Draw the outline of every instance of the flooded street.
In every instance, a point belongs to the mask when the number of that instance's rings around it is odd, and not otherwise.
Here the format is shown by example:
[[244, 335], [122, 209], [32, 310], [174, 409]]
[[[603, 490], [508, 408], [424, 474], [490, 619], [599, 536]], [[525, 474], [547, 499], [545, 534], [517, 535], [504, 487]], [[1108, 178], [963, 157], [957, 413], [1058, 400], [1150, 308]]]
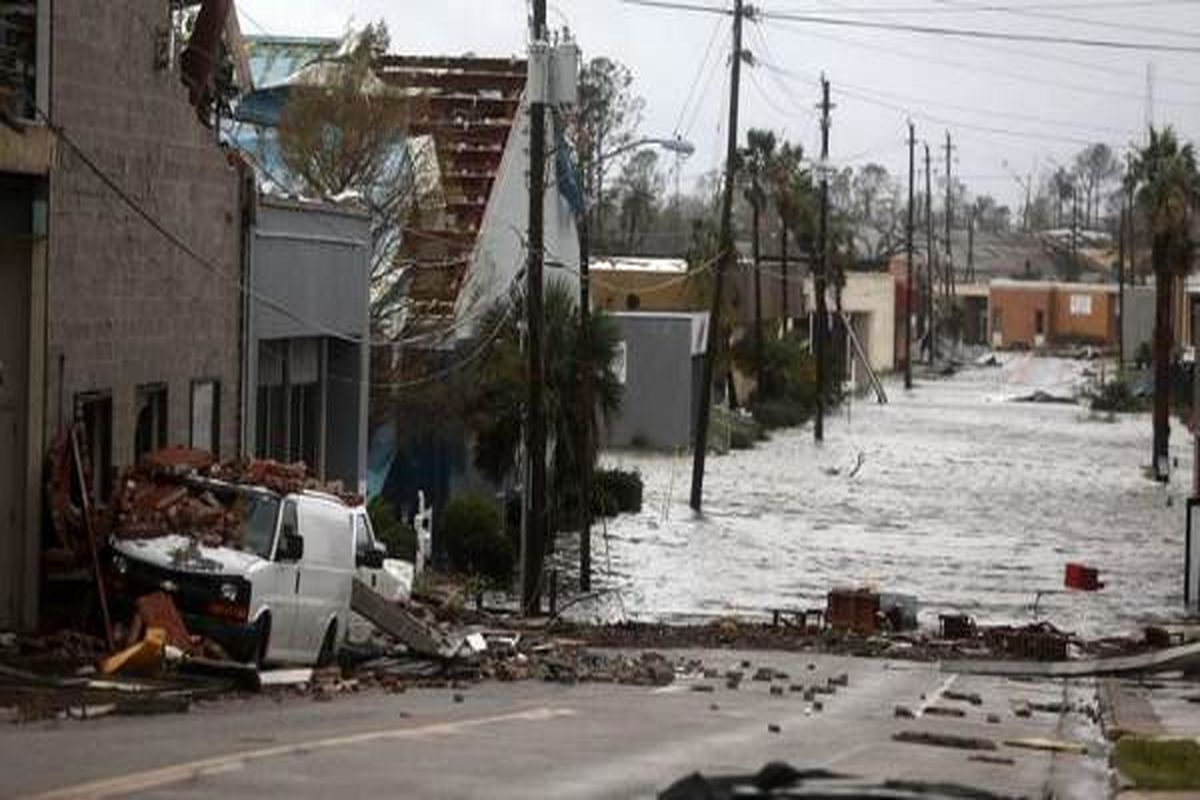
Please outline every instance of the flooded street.
[[696, 517], [687, 506], [691, 458], [634, 453], [607, 453], [605, 463], [639, 470], [647, 483], [643, 513], [614, 520], [596, 532], [596, 571], [598, 588], [615, 590], [602, 611], [631, 618], [676, 620], [824, 606], [826, 592], [833, 586], [866, 585], [919, 597], [923, 624], [935, 624], [938, 612], [967, 611], [983, 622], [1028, 622], [1038, 591], [1062, 589], [1064, 564], [1074, 560], [1100, 567], [1107, 588], [1100, 593], [1050, 593], [1040, 601], [1040, 614], [1062, 628], [1093, 636], [1133, 630], [1153, 618], [1178, 616], [1181, 608], [1185, 498], [1191, 478], [1191, 455], [1184, 429], [1175, 422], [1171, 446], [1179, 464], [1169, 490], [1151, 482], [1142, 473], [1149, 459], [1151, 429], [1149, 415], [1094, 416], [1083, 406], [1010, 402], [1035, 390], [1069, 395], [1082, 384], [1086, 362], [1006, 356], [1002, 368], [971, 368], [951, 379], [919, 382], [911, 395], [896, 381], [889, 384], [892, 403], [884, 407], [857, 400], [829, 422], [825, 446], [814, 445], [810, 427], [778, 434], [752, 451], [710, 458], [703, 517]]

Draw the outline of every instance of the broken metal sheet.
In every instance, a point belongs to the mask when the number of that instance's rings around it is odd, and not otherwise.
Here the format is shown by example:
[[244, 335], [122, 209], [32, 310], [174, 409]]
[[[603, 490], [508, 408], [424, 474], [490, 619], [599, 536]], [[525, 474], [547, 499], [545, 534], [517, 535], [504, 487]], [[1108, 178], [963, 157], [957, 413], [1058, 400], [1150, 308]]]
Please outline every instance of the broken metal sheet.
[[386, 633], [398, 639], [414, 652], [423, 655], [447, 659], [454, 658], [461, 648], [461, 643], [456, 645], [448, 642], [442, 634], [396, 604], [389, 602], [357, 578], [352, 581], [351, 609], [373, 623]]
[[1139, 655], [1065, 662], [991, 661], [947, 661], [941, 663], [941, 671], [949, 673], [1007, 676], [1051, 677], [1062, 678], [1161, 672], [1175, 671], [1200, 666], [1200, 643], [1183, 646]]

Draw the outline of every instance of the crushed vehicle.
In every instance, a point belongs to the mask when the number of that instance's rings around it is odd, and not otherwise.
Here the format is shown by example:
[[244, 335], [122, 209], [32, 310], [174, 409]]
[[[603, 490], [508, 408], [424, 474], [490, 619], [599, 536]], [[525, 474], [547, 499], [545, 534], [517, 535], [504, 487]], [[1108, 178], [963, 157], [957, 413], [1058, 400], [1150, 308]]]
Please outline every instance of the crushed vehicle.
[[334, 661], [351, 628], [351, 583], [356, 577], [387, 599], [406, 599], [411, 586], [412, 566], [386, 558], [386, 549], [376, 541], [367, 512], [360, 500], [285, 481], [252, 482], [256, 475], [252, 468], [230, 480], [217, 468], [184, 474], [140, 476], [138, 480], [128, 479], [108, 543], [108, 581], [116, 596], [131, 599], [162, 590], [171, 595], [190, 633], [218, 643], [231, 658], [245, 662], [325, 665]]

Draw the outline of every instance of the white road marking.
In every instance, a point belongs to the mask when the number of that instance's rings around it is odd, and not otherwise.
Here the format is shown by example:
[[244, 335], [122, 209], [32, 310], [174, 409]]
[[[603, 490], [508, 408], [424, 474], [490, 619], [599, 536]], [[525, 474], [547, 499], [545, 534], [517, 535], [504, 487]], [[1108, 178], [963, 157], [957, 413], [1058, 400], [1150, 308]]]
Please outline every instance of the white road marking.
[[540, 708], [502, 715], [415, 727], [371, 731], [239, 752], [62, 788], [31, 796], [26, 800], [63, 800], [67, 799], [92, 800], [123, 796], [243, 768], [251, 762], [347, 747], [370, 742], [400, 740], [439, 735], [449, 735], [486, 726], [510, 722], [538, 722], [576, 715], [572, 709]]
[[930, 707], [939, 702], [946, 691], [948, 691], [958, 678], [957, 673], [947, 678], [935, 692], [927, 694], [925, 699], [914, 714], [918, 718], [922, 717]]

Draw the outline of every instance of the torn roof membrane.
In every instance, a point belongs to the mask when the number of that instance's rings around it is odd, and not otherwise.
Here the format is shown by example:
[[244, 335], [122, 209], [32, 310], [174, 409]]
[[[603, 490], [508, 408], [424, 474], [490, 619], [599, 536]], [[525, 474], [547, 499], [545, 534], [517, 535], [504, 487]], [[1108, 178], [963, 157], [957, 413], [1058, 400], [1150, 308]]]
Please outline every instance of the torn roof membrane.
[[478, 242], [479, 234], [510, 135], [518, 118], [521, 99], [528, 78], [524, 60], [468, 57], [386, 56], [377, 61], [376, 74], [391, 89], [400, 91], [410, 104], [409, 132], [431, 138], [440, 180], [441, 208], [407, 229], [399, 258], [413, 263], [408, 293], [414, 315], [420, 319], [451, 317]]

